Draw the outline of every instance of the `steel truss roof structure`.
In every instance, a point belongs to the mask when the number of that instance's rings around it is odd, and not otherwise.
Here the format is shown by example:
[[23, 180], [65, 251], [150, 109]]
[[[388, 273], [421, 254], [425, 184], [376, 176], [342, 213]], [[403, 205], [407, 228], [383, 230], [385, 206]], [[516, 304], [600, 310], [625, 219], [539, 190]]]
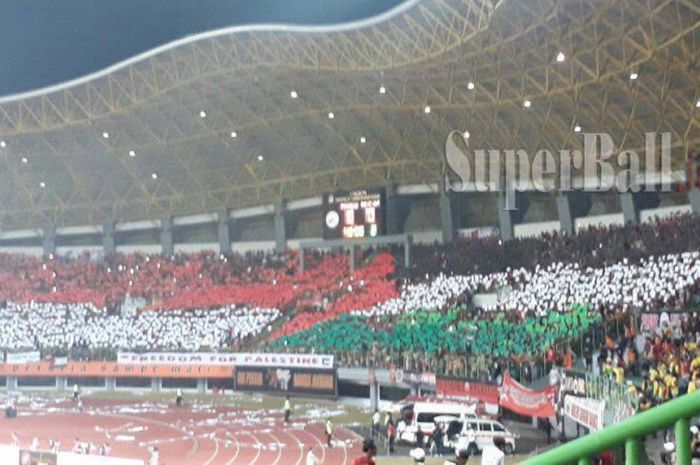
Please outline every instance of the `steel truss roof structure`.
[[5, 229], [51, 224], [60, 226], [217, 211], [304, 197], [335, 189], [434, 182], [441, 177], [445, 136], [454, 129], [470, 131], [470, 144], [483, 148], [551, 149], [580, 148], [581, 139], [573, 128], [612, 134], [617, 150], [643, 148], [645, 131], [670, 131], [678, 160], [700, 142], [700, 32], [700, 4], [693, 0], [412, 0], [398, 8], [368, 21], [332, 27], [259, 26], [221, 30], [180, 40], [86, 78], [35, 92], [0, 99], [0, 228]]

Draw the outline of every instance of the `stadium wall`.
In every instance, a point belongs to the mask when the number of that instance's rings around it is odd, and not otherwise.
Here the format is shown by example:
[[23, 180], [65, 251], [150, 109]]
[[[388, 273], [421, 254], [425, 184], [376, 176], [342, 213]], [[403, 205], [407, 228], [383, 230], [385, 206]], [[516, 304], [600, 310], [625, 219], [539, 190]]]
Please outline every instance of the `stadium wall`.
[[[281, 229], [275, 227], [275, 206], [266, 205], [214, 214], [204, 214], [174, 217], [170, 219], [112, 223], [114, 251], [125, 254], [137, 253], [154, 254], [163, 252], [161, 226], [162, 220], [172, 225], [173, 250], [178, 253], [191, 253], [224, 250], [227, 243], [230, 250], [240, 253], [272, 250], [280, 243], [290, 248], [298, 248], [301, 241], [318, 240], [322, 235], [323, 208], [320, 196], [286, 202], [282, 207], [283, 225]], [[84, 225], [46, 229], [30, 229], [0, 232], [0, 252], [39, 256], [50, 253], [76, 256], [86, 253], [99, 257], [106, 251], [105, 225]], [[386, 204], [395, 210], [397, 234], [411, 234], [415, 243], [429, 243], [440, 242], [446, 237], [441, 225], [444, 215], [435, 186], [404, 186], [393, 189], [394, 201]], [[472, 237], [480, 234], [464, 234], [465, 231], [487, 231], [491, 234], [499, 234], [499, 225], [496, 193], [463, 193], [450, 193], [448, 207], [454, 236]], [[554, 194], [527, 192], [518, 197], [519, 210], [513, 216], [512, 237], [532, 237], [562, 229]], [[593, 226], [623, 225], [626, 220], [621, 207], [620, 196], [614, 193], [577, 193], [571, 203], [574, 231]], [[665, 193], [645, 193], [636, 202], [638, 221], [646, 222], [692, 211], [687, 192], [669, 192]], [[223, 231], [228, 234], [221, 235], [222, 225], [218, 220], [223, 215]], [[52, 240], [45, 240], [47, 234], [53, 234]]]

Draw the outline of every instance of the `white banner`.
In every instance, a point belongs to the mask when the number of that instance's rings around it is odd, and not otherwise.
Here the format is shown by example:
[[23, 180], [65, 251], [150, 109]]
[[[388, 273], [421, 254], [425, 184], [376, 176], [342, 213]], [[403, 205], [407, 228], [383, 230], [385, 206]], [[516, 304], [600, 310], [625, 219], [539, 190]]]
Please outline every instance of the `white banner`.
[[11, 364], [22, 364], [27, 363], [38, 362], [42, 359], [39, 351], [31, 351], [33, 352], [6, 353], [6, 363]]
[[564, 413], [572, 419], [582, 425], [588, 428], [592, 431], [596, 431], [602, 429], [604, 424], [604, 417], [605, 401], [568, 395], [564, 399]]
[[170, 352], [158, 353], [133, 353], [119, 352], [118, 357], [118, 364], [141, 365], [207, 365], [249, 367], [274, 367], [297, 368], [330, 369], [334, 368], [334, 355], [300, 354], [254, 353], [174, 353]]

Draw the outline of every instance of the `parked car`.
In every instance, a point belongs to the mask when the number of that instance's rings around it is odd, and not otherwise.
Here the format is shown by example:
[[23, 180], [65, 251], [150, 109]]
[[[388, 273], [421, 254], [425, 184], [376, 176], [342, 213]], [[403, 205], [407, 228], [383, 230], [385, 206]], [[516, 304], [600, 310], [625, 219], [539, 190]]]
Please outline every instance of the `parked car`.
[[516, 449], [515, 440], [519, 437], [510, 431], [498, 421], [487, 419], [468, 419], [463, 422], [462, 430], [455, 443], [448, 444], [448, 447], [454, 447], [457, 453], [466, 450], [472, 455], [480, 452], [488, 445], [493, 444], [493, 437], [501, 437], [505, 442], [505, 448], [504, 452], [508, 455], [513, 453]]

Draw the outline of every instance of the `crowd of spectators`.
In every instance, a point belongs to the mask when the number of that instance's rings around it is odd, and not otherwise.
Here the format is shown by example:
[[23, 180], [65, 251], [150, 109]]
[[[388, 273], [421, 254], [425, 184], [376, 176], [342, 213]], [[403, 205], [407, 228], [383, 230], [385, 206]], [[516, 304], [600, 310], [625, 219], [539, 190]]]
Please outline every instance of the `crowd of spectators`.
[[45, 355], [70, 355], [74, 358], [113, 358], [117, 350], [149, 351], [163, 350], [200, 351], [239, 347], [247, 341], [269, 330], [270, 326], [281, 314], [280, 310], [230, 306], [206, 310], [177, 310], [145, 311], [132, 316], [111, 314], [90, 304], [33, 303], [6, 303], [0, 307], [0, 349], [10, 351], [38, 349]]
[[[515, 337], [527, 323], [572, 315], [571, 310], [585, 304], [592, 323], [633, 312], [684, 308], [696, 293], [700, 275], [700, 219], [687, 215], [645, 225], [589, 229], [572, 236], [555, 234], [536, 239], [518, 239], [504, 243], [494, 238], [475, 239], [446, 247], [418, 245], [413, 249], [414, 264], [409, 271], [397, 268], [395, 257], [387, 251], [369, 250], [351, 272], [347, 253], [307, 253], [303, 272], [295, 252], [223, 255], [211, 253], [188, 255], [111, 255], [98, 260], [86, 255], [71, 259], [56, 257], [32, 258], [0, 253], [0, 314], [0, 347], [9, 350], [36, 348], [53, 351], [69, 348], [75, 351], [235, 349], [254, 342], [298, 350], [333, 350], [349, 364], [360, 350], [414, 365], [432, 366], [437, 359], [451, 371], [459, 370], [459, 355], [467, 350], [485, 361], [540, 356], [547, 346], [535, 338], [514, 343], [506, 337], [494, 344], [480, 344], [480, 338], [494, 336], [496, 328], [507, 323], [507, 335]], [[129, 299], [140, 299], [139, 310], [132, 314], [121, 311]], [[573, 336], [553, 331], [546, 342], [565, 341]], [[340, 331], [349, 331], [352, 337], [328, 338]], [[491, 296], [478, 301], [478, 294]]]

